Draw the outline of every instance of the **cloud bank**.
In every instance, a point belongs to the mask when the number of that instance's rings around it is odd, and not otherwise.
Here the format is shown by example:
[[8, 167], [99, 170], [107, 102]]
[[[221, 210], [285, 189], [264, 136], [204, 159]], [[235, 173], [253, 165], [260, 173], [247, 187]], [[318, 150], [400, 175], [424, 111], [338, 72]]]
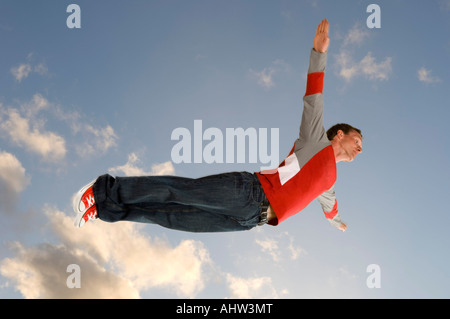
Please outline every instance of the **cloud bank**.
[[20, 193], [29, 185], [30, 179], [21, 163], [13, 154], [3, 151], [0, 154], [0, 211], [10, 212], [13, 211], [19, 198]]
[[[72, 219], [54, 207], [47, 206], [45, 210], [51, 232], [57, 235], [62, 242], [58, 244], [45, 243], [28, 248], [17, 242], [11, 245], [16, 257], [4, 259], [0, 265], [0, 273], [12, 282], [25, 298], [139, 298], [142, 291], [155, 288], [162, 288], [172, 290], [181, 297], [193, 297], [204, 288], [205, 283], [204, 270], [211, 262], [208, 252], [200, 241], [184, 240], [174, 247], [170, 246], [166, 241], [148, 236], [139, 231], [135, 224], [127, 223], [118, 224], [94, 223], [87, 225], [80, 231], [74, 228]], [[68, 288], [66, 282], [69, 275], [66, 268], [72, 264], [78, 265], [81, 270], [81, 288]]]

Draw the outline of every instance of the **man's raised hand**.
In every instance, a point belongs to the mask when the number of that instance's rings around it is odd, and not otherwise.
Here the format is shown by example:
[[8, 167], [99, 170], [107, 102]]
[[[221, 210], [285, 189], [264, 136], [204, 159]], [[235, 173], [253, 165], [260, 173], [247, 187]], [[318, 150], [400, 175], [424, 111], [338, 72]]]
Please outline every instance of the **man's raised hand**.
[[323, 53], [327, 51], [329, 44], [329, 40], [330, 40], [328, 36], [329, 32], [329, 22], [325, 19], [321, 21], [322, 22], [318, 25], [314, 39], [314, 49], [318, 52], [319, 52]]

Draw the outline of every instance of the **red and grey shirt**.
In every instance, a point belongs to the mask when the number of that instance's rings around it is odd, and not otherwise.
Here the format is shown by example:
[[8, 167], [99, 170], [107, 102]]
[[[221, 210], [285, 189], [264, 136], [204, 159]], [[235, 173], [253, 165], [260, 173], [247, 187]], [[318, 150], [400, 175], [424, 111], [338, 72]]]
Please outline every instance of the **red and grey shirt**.
[[278, 218], [270, 223], [275, 226], [302, 210], [317, 198], [329, 222], [337, 227], [341, 224], [334, 188], [336, 180], [336, 163], [334, 152], [323, 125], [323, 84], [327, 53], [319, 53], [312, 48], [311, 52], [307, 80], [306, 92], [303, 98], [304, 106], [299, 135], [294, 144], [288, 156], [276, 169], [262, 171], [256, 173], [262, 185], [264, 191]]

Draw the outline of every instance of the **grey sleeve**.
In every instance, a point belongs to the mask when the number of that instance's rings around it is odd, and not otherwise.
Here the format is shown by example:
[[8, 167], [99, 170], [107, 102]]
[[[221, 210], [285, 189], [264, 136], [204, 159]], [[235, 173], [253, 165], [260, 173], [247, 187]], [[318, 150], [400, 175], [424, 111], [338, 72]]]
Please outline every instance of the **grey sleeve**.
[[[326, 53], [320, 53], [311, 48], [310, 62], [308, 71], [307, 88], [303, 101], [304, 106], [300, 128], [299, 139], [302, 140], [319, 141], [327, 137], [323, 124], [323, 94], [322, 94], [324, 74], [326, 65], [327, 55]], [[310, 89], [314, 87], [314, 91]]]
[[337, 208], [337, 202], [335, 193], [334, 189], [334, 185], [331, 189], [323, 193], [317, 198], [327, 219], [330, 223], [332, 225], [336, 227], [339, 227], [342, 223], [340, 215]]

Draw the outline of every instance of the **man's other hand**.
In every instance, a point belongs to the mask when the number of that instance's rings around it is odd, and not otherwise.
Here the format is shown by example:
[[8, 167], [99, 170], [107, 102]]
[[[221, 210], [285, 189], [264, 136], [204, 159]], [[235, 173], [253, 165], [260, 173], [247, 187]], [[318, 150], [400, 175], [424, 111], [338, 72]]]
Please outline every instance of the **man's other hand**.
[[347, 230], [347, 225], [343, 223], [342, 223], [338, 226], [339, 227], [337, 228], [343, 232], [345, 232], [346, 228]]

